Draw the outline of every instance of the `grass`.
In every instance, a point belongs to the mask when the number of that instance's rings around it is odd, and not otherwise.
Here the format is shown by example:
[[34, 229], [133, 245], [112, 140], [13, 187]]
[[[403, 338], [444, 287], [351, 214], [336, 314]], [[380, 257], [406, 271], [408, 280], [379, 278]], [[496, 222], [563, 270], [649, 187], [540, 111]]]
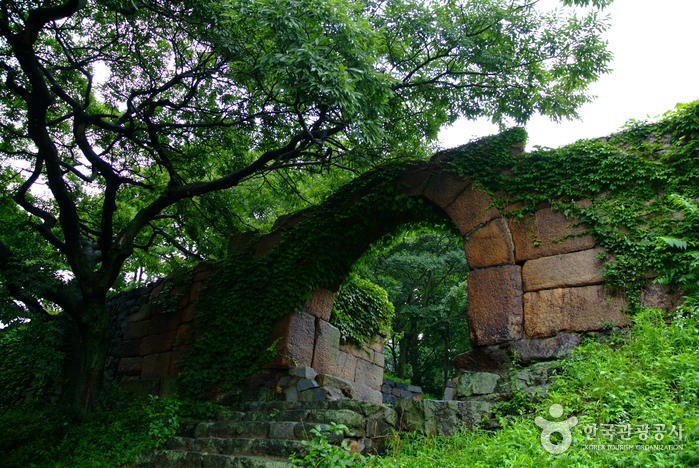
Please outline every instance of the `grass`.
[[[699, 306], [684, 306], [670, 319], [659, 310], [646, 309], [635, 315], [635, 322], [628, 334], [612, 336], [607, 342], [588, 341], [576, 349], [573, 358], [565, 362], [562, 374], [555, 379], [548, 396], [534, 405], [532, 413], [502, 419], [504, 426], [502, 430], [466, 432], [453, 436], [426, 437], [413, 434], [395, 434], [387, 457], [370, 457], [367, 465], [377, 467], [459, 467], [634, 467], [638, 466], [679, 467], [699, 466], [699, 342]], [[536, 415], [552, 419], [547, 410], [554, 402], [564, 406], [563, 419], [573, 416], [578, 417], [578, 425], [572, 429], [573, 444], [564, 454], [552, 455], [542, 449], [540, 442], [541, 430], [533, 423]], [[601, 432], [611, 424], [617, 430], [628, 425], [632, 430], [628, 440], [609, 439]], [[589, 445], [612, 445], [641, 446], [628, 450], [590, 449]], [[662, 440], [653, 440], [655, 425], [664, 425]], [[669, 433], [673, 425], [683, 427], [683, 439]], [[597, 434], [589, 439], [584, 429], [598, 428]], [[649, 425], [649, 439], [643, 439], [643, 425]], [[665, 445], [664, 449], [648, 450], [652, 444]]]

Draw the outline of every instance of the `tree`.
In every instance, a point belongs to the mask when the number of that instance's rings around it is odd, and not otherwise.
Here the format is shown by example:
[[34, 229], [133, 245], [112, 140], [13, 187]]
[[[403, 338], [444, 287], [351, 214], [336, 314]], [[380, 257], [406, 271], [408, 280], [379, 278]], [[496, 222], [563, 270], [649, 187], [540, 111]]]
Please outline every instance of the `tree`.
[[387, 344], [389, 355], [387, 366], [401, 378], [407, 378], [431, 393], [442, 392], [444, 383], [453, 370], [452, 361], [455, 355], [469, 349], [469, 331], [467, 317], [467, 294], [466, 281], [468, 270], [461, 239], [451, 231], [437, 227], [407, 230], [387, 246], [378, 244], [354, 266], [357, 273], [384, 287], [395, 308], [392, 329]]
[[[192, 204], [260, 176], [287, 169], [308, 170], [337, 167], [361, 170], [374, 161], [424, 154], [441, 126], [461, 116], [526, 121], [535, 111], [556, 118], [574, 116], [577, 107], [589, 99], [585, 87], [605, 71], [610, 57], [600, 36], [605, 26], [594, 11], [582, 18], [537, 12], [534, 2], [502, 0], [445, 1], [387, 0], [228, 0], [141, 0], [6, 0], [0, 7], [0, 76], [5, 85], [0, 92], [0, 154], [12, 177], [7, 190], [25, 218], [12, 229], [33, 231], [65, 266], [68, 274], [59, 275], [47, 265], [32, 269], [33, 282], [23, 281], [31, 253], [7, 238], [0, 239], [0, 269], [5, 287], [24, 307], [39, 311], [58, 306], [71, 322], [66, 398], [79, 407], [88, 407], [100, 388], [109, 334], [105, 297], [125, 271], [134, 271], [133, 259], [157, 245], [166, 244], [188, 255], [200, 253], [176, 227]], [[247, 203], [242, 196], [232, 204]]]

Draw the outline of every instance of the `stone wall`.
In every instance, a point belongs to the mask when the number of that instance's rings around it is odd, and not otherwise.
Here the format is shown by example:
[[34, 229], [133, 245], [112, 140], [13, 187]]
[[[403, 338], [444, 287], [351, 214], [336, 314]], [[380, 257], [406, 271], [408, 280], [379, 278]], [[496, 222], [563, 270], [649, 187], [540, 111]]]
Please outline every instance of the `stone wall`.
[[334, 388], [339, 388], [346, 397], [380, 403], [382, 399], [380, 388], [383, 380], [384, 358], [382, 341], [378, 338], [374, 343], [361, 347], [341, 343], [339, 330], [329, 322], [335, 293], [325, 289], [320, 289], [313, 292], [302, 309], [287, 316], [277, 323], [272, 334], [272, 339], [277, 341], [277, 358], [263, 367], [282, 370], [304, 367], [312, 368], [318, 375], [320, 386], [326, 383]]
[[[469, 307], [467, 311], [473, 349], [457, 357], [454, 364], [466, 371], [490, 371], [507, 367], [514, 357], [525, 363], [564, 358], [579, 342], [581, 333], [628, 325], [627, 298], [612, 293], [603, 285], [602, 261], [606, 254], [577, 219], [565, 217], [562, 213], [545, 204], [523, 218], [513, 216], [514, 205], [499, 210], [490, 195], [476, 186], [468, 177], [457, 177], [437, 159], [427, 163], [416, 163], [399, 176], [396, 183], [396, 193], [426, 200], [451, 221], [463, 237], [465, 253], [471, 269], [468, 279]], [[311, 290], [307, 304], [276, 322], [269, 341], [277, 340], [277, 358], [248, 382], [248, 387], [268, 389], [278, 398], [285, 398], [287, 386], [278, 384], [293, 368], [308, 367], [318, 374], [314, 384], [339, 389], [344, 397], [380, 402], [384, 363], [383, 346], [380, 341], [361, 348], [340, 344], [340, 331], [329, 322], [336, 286], [326, 285], [326, 289]], [[141, 390], [167, 394], [173, 390], [178, 372], [177, 364], [188, 342], [197, 335], [194, 320], [195, 302], [211, 271], [205, 264], [192, 271], [192, 279], [184, 285], [167, 289], [168, 281], [161, 282], [150, 291], [149, 302], [122, 319], [112, 362], [118, 380]], [[303, 223], [305, 211], [280, 219], [268, 235], [239, 235], [231, 240], [231, 251], [241, 255], [265, 256], [283, 239], [282, 232]], [[679, 299], [655, 284], [641, 296], [642, 304], [673, 307]], [[361, 213], [376, 224], [366, 230], [378, 239], [387, 233], [384, 220], [369, 213]], [[356, 240], [348, 237], [333, 246], [351, 248]], [[580, 199], [581, 206], [590, 202]]]
[[423, 399], [422, 387], [392, 380], [384, 377], [381, 389], [384, 404], [395, 405], [402, 399]]
[[112, 349], [110, 355], [111, 377], [117, 381], [126, 389], [138, 394], [150, 393], [164, 395], [172, 395], [176, 390], [176, 377], [179, 372], [177, 364], [182, 357], [186, 346], [195, 336], [194, 314], [196, 301], [211, 272], [210, 266], [203, 264], [194, 270], [190, 280], [181, 285], [172, 287], [172, 280], [162, 280], [139, 291], [138, 300], [126, 300], [128, 294], [116, 298], [111, 308], [115, 331]]

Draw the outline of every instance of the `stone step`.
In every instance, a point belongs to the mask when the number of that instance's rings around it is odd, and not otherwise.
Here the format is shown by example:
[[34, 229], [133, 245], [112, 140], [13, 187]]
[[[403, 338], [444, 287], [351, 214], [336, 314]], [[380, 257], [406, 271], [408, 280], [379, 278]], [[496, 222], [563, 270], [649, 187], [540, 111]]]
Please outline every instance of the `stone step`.
[[348, 409], [364, 415], [371, 414], [386, 408], [384, 406], [373, 402], [353, 400], [338, 400], [336, 401], [311, 401], [307, 402], [301, 401], [268, 401], [248, 402], [237, 404], [234, 408], [236, 412], [262, 411], [285, 410], [301, 410], [305, 409], [319, 410]]
[[166, 443], [166, 449], [187, 452], [194, 452], [212, 454], [232, 455], [237, 456], [246, 455], [280, 458], [286, 458], [293, 453], [305, 454], [307, 449], [300, 441], [296, 440], [253, 438], [235, 438], [201, 437], [197, 438], [187, 437], [174, 437]]
[[[315, 422], [283, 421], [217, 421], [213, 422], [201, 422], [197, 424], [190, 430], [182, 430], [179, 435], [197, 438], [202, 437], [235, 438], [262, 438], [292, 440], [307, 440], [311, 438], [310, 430], [319, 425], [328, 428], [328, 424], [319, 424]], [[353, 428], [348, 435], [363, 436], [363, 428]]]
[[231, 455], [173, 450], [162, 450], [152, 454], [151, 461], [138, 465], [138, 468], [290, 468], [292, 465], [287, 458], [280, 458], [240, 455]]
[[357, 412], [349, 409], [283, 409], [285, 410], [255, 411], [249, 411], [242, 417], [242, 421], [292, 422], [301, 422], [312, 425], [317, 424], [328, 424], [332, 422], [345, 425], [354, 430], [363, 428], [365, 424], [364, 416]]

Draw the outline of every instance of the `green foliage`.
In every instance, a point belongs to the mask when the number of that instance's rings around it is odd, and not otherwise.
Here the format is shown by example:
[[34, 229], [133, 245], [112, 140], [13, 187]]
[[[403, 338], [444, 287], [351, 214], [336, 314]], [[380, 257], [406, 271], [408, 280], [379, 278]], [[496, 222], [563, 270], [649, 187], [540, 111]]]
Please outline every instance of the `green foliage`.
[[61, 377], [63, 361], [63, 334], [57, 322], [41, 317], [35, 317], [30, 322], [25, 319], [15, 319], [0, 330], [0, 399], [0, 408], [6, 406], [33, 400], [52, 400], [55, 396]]
[[[507, 466], [599, 467], [616, 466], [696, 466], [699, 462], [699, 360], [695, 359], [699, 342], [699, 306], [684, 306], [672, 317], [666, 317], [659, 310], [644, 309], [635, 316], [633, 325], [627, 336], [617, 336], [606, 342], [588, 341], [575, 350], [572, 359], [565, 362], [561, 375], [554, 380], [547, 397], [536, 405], [531, 413], [502, 420], [503, 429], [496, 431], [477, 430], [452, 436], [425, 437], [403, 433], [394, 439], [393, 449], [386, 458], [374, 457], [368, 461], [367, 466], [394, 466], [419, 468], [437, 466], [448, 468]], [[549, 455], [540, 445], [541, 430], [534, 424], [534, 416], [549, 418], [548, 409], [553, 402], [564, 406], [564, 419], [574, 414], [579, 422], [572, 430], [573, 444], [569, 450], [559, 455]], [[599, 428], [603, 424], [624, 425], [663, 424], [667, 427], [684, 425], [684, 440], [666, 436], [663, 441], [643, 440], [637, 431], [633, 431], [629, 440], [609, 440], [599, 432], [591, 439], [587, 439], [583, 427], [595, 424]], [[653, 445], [681, 445], [681, 449], [659, 450], [592, 450], [585, 447], [591, 444]]]
[[658, 237], [660, 243], [666, 244], [669, 248], [672, 261], [665, 264], [659, 282], [666, 284], [674, 284], [686, 291], [692, 296], [699, 301], [699, 241], [696, 234], [699, 230], [699, 203], [681, 195], [671, 194], [668, 198], [673, 205], [678, 209], [683, 222], [674, 229], [673, 234], [680, 237], [672, 237], [662, 236]]
[[179, 422], [177, 401], [150, 396], [147, 400], [133, 400], [127, 404], [102, 408], [83, 416], [77, 416], [59, 407], [41, 406], [19, 406], [3, 409], [0, 415], [0, 448], [3, 452], [3, 467], [108, 467], [130, 465], [139, 460], [143, 452], [160, 447], [177, 429]]
[[463, 250], [463, 241], [458, 235], [442, 226], [435, 225], [401, 232], [390, 242], [376, 244], [355, 265], [354, 270], [360, 275], [382, 285], [387, 290], [396, 310], [391, 333], [386, 344], [388, 369], [435, 395], [441, 393], [445, 382], [453, 370], [452, 360], [455, 355], [469, 349], [469, 331], [466, 313], [467, 305], [467, 291], [466, 280], [468, 269]]
[[[699, 101], [678, 106], [657, 123], [631, 122], [623, 132], [604, 138], [582, 141], [557, 149], [540, 149], [521, 155], [511, 154], [504, 143], [490, 142], [492, 158], [477, 151], [472, 146], [450, 150], [443, 159], [458, 173], [471, 176], [488, 191], [496, 196], [496, 204], [510, 206], [520, 202], [523, 206], [510, 214], [516, 216], [532, 212], [540, 203], [549, 203], [566, 215], [579, 217], [599, 244], [615, 258], [604, 266], [608, 284], [625, 291], [633, 302], [646, 283], [649, 272], [677, 271], [686, 273], [693, 271], [694, 254], [676, 249], [660, 238], [679, 239], [694, 246], [699, 240], [696, 217], [687, 211], [682, 219], [676, 211], [686, 211], [686, 204], [677, 204], [678, 198], [687, 201], [699, 197], [699, 168], [696, 155], [699, 136]], [[689, 277], [673, 276], [670, 284], [680, 288], [692, 288], [691, 272]], [[515, 138], [516, 133], [503, 136]]]
[[294, 467], [313, 468], [359, 468], [365, 465], [365, 457], [358, 453], [352, 453], [350, 450], [349, 439], [343, 439], [340, 444], [334, 444], [330, 442], [330, 437], [340, 438], [349, 432], [349, 428], [342, 424], [332, 423], [328, 426], [317, 426], [311, 429], [312, 440], [302, 442], [307, 449], [307, 454], [302, 457], [293, 453], [289, 458]]
[[415, 163], [398, 163], [367, 173], [334, 194], [323, 204], [304, 211], [300, 222], [291, 229], [279, 229], [272, 239], [277, 241], [265, 256], [256, 256], [249, 252], [231, 256], [214, 265], [216, 269], [200, 298], [197, 310], [197, 319], [202, 331], [183, 362], [183, 371], [180, 375], [183, 391], [194, 398], [206, 398], [213, 387], [238, 384], [272, 357], [269, 353], [261, 353], [270, 343], [270, 331], [274, 322], [302, 305], [312, 290], [342, 284], [356, 261], [375, 240], [395, 232], [400, 226], [418, 222], [437, 222], [441, 215], [425, 202], [395, 193], [396, 178]]
[[349, 343], [360, 345], [372, 342], [378, 335], [385, 336], [390, 332], [391, 323], [395, 312], [393, 305], [389, 300], [386, 291], [376, 284], [352, 274], [341, 287], [335, 299], [332, 310], [331, 323], [340, 330], [342, 340]]

